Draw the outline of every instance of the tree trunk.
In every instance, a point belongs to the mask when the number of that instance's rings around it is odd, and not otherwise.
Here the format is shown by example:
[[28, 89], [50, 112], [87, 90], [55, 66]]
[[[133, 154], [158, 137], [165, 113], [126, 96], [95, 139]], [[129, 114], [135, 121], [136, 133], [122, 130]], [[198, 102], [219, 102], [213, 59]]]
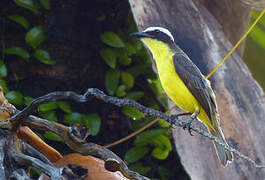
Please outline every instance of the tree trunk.
[[[160, 26], [167, 27], [173, 34], [176, 42], [188, 55], [201, 70], [204, 75], [207, 75], [222, 59], [232, 47], [229, 41], [236, 33], [235, 26], [241, 34], [246, 30], [247, 18], [241, 26], [241, 17], [247, 17], [249, 12], [237, 11], [237, 16], [233, 17], [233, 13], [229, 13], [227, 19], [232, 18], [231, 22], [227, 26], [225, 21], [220, 22], [226, 28], [222, 28], [214, 17], [215, 16], [220, 21], [222, 14], [216, 12], [214, 16], [204, 7], [206, 1], [200, 4], [191, 0], [166, 0], [162, 1], [156, 0], [151, 1], [145, 0], [129, 0], [134, 17], [139, 30], [142, 30], [149, 26]], [[238, 54], [234, 53], [229, 59], [210, 79], [217, 98], [222, 128], [229, 145], [255, 160], [260, 162], [265, 163], [265, 143], [263, 138], [265, 135], [265, 121], [261, 121], [265, 116], [264, 92], [253, 78]], [[254, 167], [244, 160], [235, 156], [234, 161], [225, 168], [222, 168], [218, 161], [212, 142], [208, 139], [199, 135], [190, 136], [188, 132], [176, 127], [173, 131], [176, 147], [181, 159], [182, 164], [192, 179], [200, 180], [234, 179], [263, 179], [265, 176], [265, 171]], [[237, 9], [240, 3], [230, 3], [231, 9]], [[222, 5], [222, 3], [217, 3], [215, 9]], [[198, 122], [193, 125], [200, 125]], [[227, 3], [227, 1], [223, 0], [222, 2]], [[173, 106], [172, 101], [169, 105]], [[239, 24], [237, 27], [234, 23]]]

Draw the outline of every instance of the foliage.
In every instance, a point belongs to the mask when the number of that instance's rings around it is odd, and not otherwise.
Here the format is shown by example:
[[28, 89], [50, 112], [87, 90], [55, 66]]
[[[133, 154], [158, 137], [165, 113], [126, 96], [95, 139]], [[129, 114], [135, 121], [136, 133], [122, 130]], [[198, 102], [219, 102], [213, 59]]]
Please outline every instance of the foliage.
[[[264, 32], [265, 26], [265, 18], [263, 17], [254, 28], [250, 33], [247, 39], [243, 58], [246, 63], [248, 67], [252, 72], [253, 77], [257, 80], [264, 90], [265, 90], [265, 78], [264, 74], [265, 64], [264, 57], [265, 43], [264, 39], [265, 35], [265, 30]], [[249, 25], [252, 25], [255, 20], [256, 20], [260, 13], [259, 11], [252, 11]]]
[[[4, 78], [6, 79], [8, 70], [5, 64], [5, 59], [7, 59], [11, 56], [16, 56], [18, 60], [21, 59], [25, 60], [25, 63], [29, 63], [36, 60], [44, 64], [49, 65], [54, 65], [55, 63], [51, 57], [49, 52], [45, 50], [41, 47], [46, 38], [45, 33], [45, 26], [42, 24], [34, 24], [29, 21], [30, 17], [26, 17], [19, 15], [15, 15], [11, 14], [6, 16], [9, 20], [17, 24], [18, 28], [21, 26], [26, 30], [24, 40], [26, 41], [20, 46], [13, 46], [7, 47], [2, 51], [6, 56], [6, 58], [0, 61], [0, 85], [3, 87], [5, 95], [9, 102], [15, 105], [21, 106], [25, 105], [26, 106], [30, 104], [34, 98], [27, 96], [23, 97], [22, 93], [18, 91], [9, 91]], [[99, 133], [101, 124], [101, 119], [99, 115], [95, 113], [89, 114], [81, 114], [77, 112], [73, 112], [70, 104], [66, 102], [52, 102], [39, 106], [39, 113], [41, 117], [58, 123], [58, 113], [64, 113], [64, 123], [68, 124], [77, 123], [87, 126], [90, 129], [91, 135], [95, 136]], [[33, 13], [32, 16], [36, 16], [37, 18], [46, 11], [50, 9], [50, 0], [25, 0], [14, 0], [14, 3], [21, 8], [23, 8]], [[63, 140], [58, 136], [54, 134], [49, 132], [45, 132], [41, 137], [45, 139], [62, 142]]]
[[[130, 33], [137, 31], [132, 16], [130, 15], [126, 17], [127, 25], [127, 29], [109, 30], [103, 31], [98, 38], [102, 43], [98, 53], [105, 65], [104, 80], [105, 91], [110, 95], [126, 98], [137, 101], [150, 107], [158, 109], [162, 107], [167, 108], [167, 101], [163, 95], [163, 90], [157, 77], [152, 68], [152, 60], [141, 42], [129, 36]], [[15, 57], [23, 63], [27, 63], [38, 62], [43, 65], [53, 66], [55, 63], [49, 51], [45, 50], [43, 45], [46, 39], [45, 25], [39, 21], [37, 23], [30, 20], [33, 17], [38, 18], [51, 9], [50, 0], [16, 0], [12, 1], [20, 8], [23, 8], [30, 13], [31, 17], [24, 16], [17, 14], [8, 14], [7, 19], [16, 24], [19, 30], [25, 33], [23, 44], [19, 46], [13, 45], [4, 49], [3, 52], [6, 57], [0, 61], [0, 84], [3, 88], [7, 98], [10, 102], [21, 107], [28, 105], [32, 102], [33, 97], [27, 96], [24, 97], [21, 92], [8, 89], [5, 79], [8, 75], [8, 70], [5, 64], [8, 57]], [[143, 174], [153, 171], [158, 176], [166, 178], [166, 174], [162, 176], [158, 169], [152, 169], [155, 165], [149, 162], [166, 160], [172, 151], [170, 126], [166, 121], [160, 120], [157, 126], [138, 135], [125, 155], [125, 160], [128, 162], [131, 169]], [[87, 114], [78, 112], [72, 107], [71, 103], [63, 102], [52, 102], [39, 106], [39, 115], [43, 118], [56, 122], [62, 121], [68, 125], [76, 123], [84, 125], [89, 128], [92, 136], [96, 136], [101, 133], [100, 131], [102, 127], [101, 114], [94, 112]], [[131, 131], [135, 131], [153, 119], [147, 117], [136, 109], [128, 107], [121, 108], [122, 115], [131, 120]], [[64, 141], [55, 134], [48, 132], [43, 132], [40, 136], [46, 140], [61, 142]], [[167, 163], [160, 163], [160, 169], [166, 169]], [[97, 18], [101, 23], [105, 23], [105, 18], [104, 16]]]

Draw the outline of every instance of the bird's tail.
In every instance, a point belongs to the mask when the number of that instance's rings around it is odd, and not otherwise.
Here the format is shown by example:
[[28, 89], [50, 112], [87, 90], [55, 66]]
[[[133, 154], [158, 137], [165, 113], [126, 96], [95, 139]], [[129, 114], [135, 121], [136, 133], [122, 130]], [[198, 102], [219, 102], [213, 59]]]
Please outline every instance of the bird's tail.
[[[225, 167], [228, 163], [229, 162], [231, 162], [233, 158], [232, 154], [229, 150], [225, 149], [222, 145], [219, 144], [214, 141], [213, 141], [216, 151], [218, 158], [223, 166]], [[217, 127], [216, 130], [211, 130], [211, 129], [209, 130], [210, 134], [211, 134], [219, 138], [223, 143], [227, 144], [227, 143], [222, 132], [220, 128]]]

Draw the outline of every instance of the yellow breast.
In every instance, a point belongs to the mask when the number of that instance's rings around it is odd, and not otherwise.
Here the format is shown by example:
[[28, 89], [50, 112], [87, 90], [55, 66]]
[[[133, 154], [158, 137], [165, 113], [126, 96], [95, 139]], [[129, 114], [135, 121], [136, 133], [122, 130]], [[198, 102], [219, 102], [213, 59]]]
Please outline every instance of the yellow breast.
[[173, 58], [174, 52], [171, 51], [168, 46], [161, 42], [157, 41], [153, 39], [144, 39], [144, 43], [148, 46], [152, 53], [156, 63], [156, 65], [161, 83], [163, 88], [170, 99], [178, 106], [182, 109], [187, 112], [194, 113], [198, 111], [200, 111], [198, 118], [211, 128], [213, 127], [209, 118], [201, 106], [196, 99], [189, 90], [184, 83], [180, 78], [176, 72], [174, 67]]

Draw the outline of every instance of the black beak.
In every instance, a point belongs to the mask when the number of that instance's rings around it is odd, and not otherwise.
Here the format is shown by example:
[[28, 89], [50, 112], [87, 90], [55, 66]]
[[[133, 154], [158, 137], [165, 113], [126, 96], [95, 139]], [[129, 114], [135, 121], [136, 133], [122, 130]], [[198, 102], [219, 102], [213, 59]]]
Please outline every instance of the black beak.
[[137, 38], [142, 38], [147, 37], [151, 38], [153, 37], [149, 34], [145, 32], [134, 32], [136, 33], [132, 33], [129, 35]]

